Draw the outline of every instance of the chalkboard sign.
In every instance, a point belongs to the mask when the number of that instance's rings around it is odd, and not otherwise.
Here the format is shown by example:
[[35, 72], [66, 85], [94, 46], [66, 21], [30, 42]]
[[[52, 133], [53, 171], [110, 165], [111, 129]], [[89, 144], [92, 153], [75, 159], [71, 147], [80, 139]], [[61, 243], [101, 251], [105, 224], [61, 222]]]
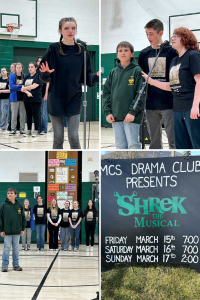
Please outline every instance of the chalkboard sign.
[[102, 198], [101, 211], [101, 239], [102, 271], [108, 270], [116, 263], [162, 263], [189, 264], [200, 273], [199, 249], [200, 241], [200, 157], [194, 156], [192, 157], [181, 157], [115, 160], [102, 160], [101, 183]]

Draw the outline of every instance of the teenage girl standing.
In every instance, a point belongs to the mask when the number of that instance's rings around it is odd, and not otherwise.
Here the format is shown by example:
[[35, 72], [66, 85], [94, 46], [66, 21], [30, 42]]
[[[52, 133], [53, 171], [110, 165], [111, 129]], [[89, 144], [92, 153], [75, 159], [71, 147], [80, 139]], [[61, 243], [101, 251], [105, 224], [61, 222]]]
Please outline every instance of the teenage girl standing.
[[[70, 221], [70, 232], [71, 236], [72, 250], [77, 251], [79, 250], [79, 244], [80, 238], [79, 238], [81, 227], [81, 222], [83, 215], [83, 213], [81, 209], [79, 209], [78, 205], [78, 201], [74, 201], [73, 203], [73, 207], [74, 207], [70, 212], [69, 223]], [[75, 245], [75, 237], [76, 239], [76, 248]]]
[[27, 250], [31, 250], [30, 248], [31, 242], [31, 238], [32, 230], [34, 230], [33, 212], [32, 208], [28, 205], [30, 204], [28, 199], [25, 199], [24, 202], [24, 211], [26, 219], [26, 227], [24, 231], [24, 235], [22, 237], [22, 250], [26, 250], [26, 239], [27, 241]]
[[58, 250], [58, 238], [59, 224], [61, 220], [60, 208], [58, 206], [56, 198], [51, 201], [51, 205], [48, 209], [47, 217], [48, 219], [49, 240], [49, 249], [52, 250]]
[[[68, 137], [71, 149], [81, 149], [80, 145], [78, 132], [80, 120], [80, 115], [82, 103], [82, 84], [84, 81], [84, 47], [75, 42], [75, 37], [77, 30], [77, 24], [75, 18], [64, 18], [59, 21], [60, 42], [51, 44], [48, 49], [41, 63], [40, 72], [40, 77], [42, 82], [46, 82], [50, 81], [49, 93], [47, 103], [47, 110], [50, 115], [54, 133], [54, 140], [53, 149], [63, 149], [64, 135], [64, 130], [63, 117], [66, 117], [68, 129]], [[87, 72], [86, 79], [87, 85], [91, 87], [99, 81], [98, 73], [96, 74], [92, 73], [91, 65], [89, 56], [87, 52]]]
[[8, 121], [9, 102], [10, 90], [9, 91], [8, 78], [8, 70], [5, 68], [1, 68], [1, 73], [2, 77], [0, 77], [0, 131], [5, 132], [7, 127]]
[[88, 203], [86, 210], [84, 212], [85, 225], [86, 237], [86, 247], [87, 245], [86, 251], [89, 251], [89, 238], [91, 234], [91, 246], [90, 251], [93, 251], [94, 239], [94, 235], [96, 226], [96, 222], [98, 218], [98, 212], [92, 200], [89, 200]]
[[32, 134], [33, 137], [38, 136], [39, 118], [40, 107], [42, 102], [42, 86], [40, 82], [39, 81], [37, 72], [37, 65], [35, 62], [31, 62], [30, 64], [29, 62], [29, 72], [30, 74], [25, 77], [24, 84], [21, 89], [22, 92], [24, 92], [24, 103], [26, 111], [27, 117], [27, 122], [28, 130], [25, 135], [26, 136], [30, 136], [31, 134], [32, 122], [32, 117], [34, 120], [35, 131]]
[[20, 63], [16, 63], [16, 69], [15, 73], [10, 75], [9, 77], [10, 95], [11, 111], [12, 115], [11, 124], [11, 131], [9, 135], [13, 135], [16, 133], [17, 121], [18, 110], [19, 110], [20, 116], [20, 134], [25, 134], [25, 107], [23, 101], [23, 92], [21, 92], [21, 90], [25, 75], [23, 73], [23, 65]]
[[60, 225], [61, 241], [61, 248], [66, 251], [69, 250], [70, 235], [69, 218], [70, 211], [69, 206], [70, 208], [70, 202], [68, 201], [66, 201], [64, 205], [64, 208], [60, 210], [60, 212], [62, 217]]

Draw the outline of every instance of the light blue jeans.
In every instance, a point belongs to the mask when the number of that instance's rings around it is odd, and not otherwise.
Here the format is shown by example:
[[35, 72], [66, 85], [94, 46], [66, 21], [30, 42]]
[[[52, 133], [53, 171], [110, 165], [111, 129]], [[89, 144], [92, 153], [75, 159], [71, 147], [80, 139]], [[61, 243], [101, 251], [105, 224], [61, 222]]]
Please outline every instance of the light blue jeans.
[[9, 99], [4, 99], [0, 100], [0, 129], [5, 130], [7, 129], [8, 120], [9, 106]]
[[2, 268], [8, 268], [9, 262], [9, 255], [11, 247], [12, 244], [12, 253], [13, 263], [13, 267], [15, 267], [19, 266], [19, 245], [20, 235], [5, 235], [4, 240], [4, 244], [2, 258]]
[[[79, 247], [80, 239], [79, 237], [81, 228], [81, 224], [80, 224], [75, 228], [77, 229], [73, 229], [70, 225], [70, 230], [71, 238], [72, 250], [75, 246], [75, 236], [76, 238], [76, 248], [78, 249]], [[74, 222], [71, 223], [74, 225], [76, 225], [76, 223]]]
[[45, 235], [45, 231], [46, 225], [44, 224], [37, 224], [36, 226], [35, 224], [36, 231], [37, 247], [39, 249], [44, 249]]
[[38, 130], [41, 132], [42, 131], [47, 132], [48, 122], [47, 107], [47, 99], [45, 102], [42, 98], [42, 103], [40, 107], [39, 118], [39, 126]]
[[140, 124], [125, 122], [121, 121], [123, 122], [113, 122], [112, 124], [115, 140], [116, 149], [141, 149], [141, 144], [139, 141], [139, 134]]

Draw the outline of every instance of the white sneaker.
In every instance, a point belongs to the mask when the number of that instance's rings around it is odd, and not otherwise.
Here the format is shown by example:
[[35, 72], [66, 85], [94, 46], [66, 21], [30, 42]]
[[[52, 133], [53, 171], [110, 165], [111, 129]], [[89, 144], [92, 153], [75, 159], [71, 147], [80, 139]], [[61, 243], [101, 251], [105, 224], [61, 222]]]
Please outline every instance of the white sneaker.
[[89, 252], [89, 246], [86, 247], [86, 252]]
[[90, 251], [93, 252], [93, 247], [90, 247]]
[[53, 249], [50, 249], [50, 251], [53, 251]]
[[39, 136], [39, 135], [38, 131], [34, 131], [32, 134], [32, 137], [35, 137]]

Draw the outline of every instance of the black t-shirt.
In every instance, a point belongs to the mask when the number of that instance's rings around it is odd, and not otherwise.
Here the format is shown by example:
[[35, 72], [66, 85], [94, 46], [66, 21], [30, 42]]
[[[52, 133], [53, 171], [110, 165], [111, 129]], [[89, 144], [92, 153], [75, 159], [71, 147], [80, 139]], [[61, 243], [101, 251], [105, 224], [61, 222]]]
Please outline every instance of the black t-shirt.
[[33, 97], [28, 97], [26, 93], [24, 93], [24, 102], [42, 102], [42, 85], [39, 80], [38, 77], [38, 73], [36, 72], [32, 77], [30, 74], [25, 77], [24, 81], [24, 85], [25, 87], [33, 85], [35, 83], [40, 85], [37, 88], [30, 90], [30, 94], [31, 93]]
[[46, 224], [46, 218], [47, 208], [45, 204], [39, 205], [38, 204], [34, 206], [35, 222], [36, 225], [41, 224]]
[[[1, 76], [0, 79], [0, 90], [9, 90], [9, 83], [8, 79], [3, 79]], [[10, 93], [0, 93], [0, 100], [3, 99], [9, 99], [9, 97]]]
[[65, 210], [64, 208], [60, 210], [60, 212], [62, 216], [61, 223], [60, 221], [60, 226], [65, 228], [68, 227], [69, 227], [69, 223], [70, 209], [69, 210]]
[[50, 215], [50, 219], [51, 219], [53, 223], [57, 223], [59, 219], [60, 209], [59, 207], [56, 211], [55, 207], [54, 206], [52, 212], [50, 207], [48, 208], [48, 212]]
[[89, 209], [88, 212], [86, 210], [84, 211], [85, 223], [90, 224], [96, 224], [96, 217], [98, 217], [98, 213], [97, 209], [95, 213], [94, 214], [93, 209]]
[[82, 219], [83, 217], [83, 213], [81, 209], [76, 210], [73, 209], [70, 211], [70, 215], [71, 221], [77, 223], [81, 217]]
[[26, 216], [26, 221], [27, 223], [26, 228], [30, 228], [31, 226], [30, 227], [31, 215], [31, 211], [28, 209], [24, 208], [25, 218]]
[[[23, 99], [24, 93], [20, 91], [17, 91], [17, 101], [22, 101]], [[16, 85], [23, 85], [23, 78], [22, 80], [21, 76], [17, 76]]]
[[173, 98], [173, 111], [187, 111], [191, 110], [194, 98], [194, 94], [196, 83], [194, 76], [200, 73], [200, 55], [197, 51], [193, 50], [187, 50], [181, 57], [177, 57], [173, 59], [170, 65], [170, 86], [172, 90]]
[[[171, 91], [165, 91], [149, 84], [148, 85], [148, 91], [146, 104], [146, 108], [152, 110], [164, 110], [173, 108], [173, 97]], [[170, 46], [164, 46], [160, 54], [156, 64], [153, 71], [152, 70], [151, 77], [154, 79], [165, 82], [169, 82], [169, 70], [170, 64], [173, 58], [177, 56], [177, 51]], [[159, 49], [154, 49], [150, 46], [140, 51], [138, 63], [144, 72], [148, 74], [152, 67], [156, 57]]]

